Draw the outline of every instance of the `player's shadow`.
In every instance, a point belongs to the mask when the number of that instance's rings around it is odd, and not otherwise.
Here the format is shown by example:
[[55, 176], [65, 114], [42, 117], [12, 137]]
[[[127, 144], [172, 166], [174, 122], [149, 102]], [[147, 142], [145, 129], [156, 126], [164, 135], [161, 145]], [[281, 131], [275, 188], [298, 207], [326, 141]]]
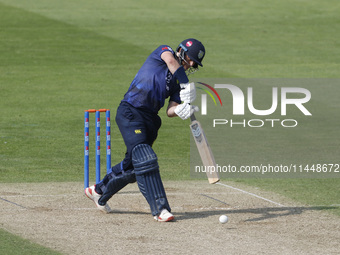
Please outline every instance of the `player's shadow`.
[[[247, 222], [255, 222], [282, 217], [285, 217], [293, 215], [299, 215], [306, 211], [320, 211], [336, 209], [339, 207], [333, 206], [310, 206], [290, 207], [286, 207], [282, 206], [280, 207], [273, 207], [241, 209], [233, 210], [234, 209], [220, 210], [200, 210], [194, 211], [180, 212], [172, 211], [175, 217], [175, 221], [179, 221], [198, 218], [206, 218], [212, 216], [219, 216], [222, 214], [232, 215], [233, 214], [251, 214], [255, 216], [251, 218], [244, 221]], [[113, 209], [111, 213], [114, 214], [123, 214], [146, 215], [150, 215], [150, 212], [143, 211], [123, 210], [117, 209]], [[225, 202], [209, 196], [202, 194], [201, 195], [209, 198], [226, 205], [226, 206], [230, 206]], [[118, 194], [139, 194], [139, 191], [126, 191], [125, 192], [121, 192]]]
[[130, 210], [126, 210], [112, 209], [110, 213], [109, 211], [109, 214], [125, 214], [140, 215], [151, 215], [151, 213], [150, 212], [136, 211]]
[[337, 207], [331, 206], [312, 206], [308, 207], [276, 207], [260, 208], [248, 209], [226, 210], [210, 210], [193, 212], [175, 213], [175, 217], [177, 221], [196, 218], [204, 218], [224, 214], [230, 215], [235, 214], [253, 214], [254, 217], [244, 221], [247, 222], [254, 222], [281, 217], [284, 217], [294, 215], [299, 215], [306, 211], [317, 211], [326, 210], [337, 209]]

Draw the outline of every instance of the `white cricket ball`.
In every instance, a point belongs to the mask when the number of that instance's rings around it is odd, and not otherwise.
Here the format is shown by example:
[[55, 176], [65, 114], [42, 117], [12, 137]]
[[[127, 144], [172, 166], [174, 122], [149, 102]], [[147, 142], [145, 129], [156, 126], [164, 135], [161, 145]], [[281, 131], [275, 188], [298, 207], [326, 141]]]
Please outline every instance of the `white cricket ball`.
[[222, 223], [223, 224], [228, 222], [228, 217], [225, 215], [221, 215], [219, 218], [220, 223]]

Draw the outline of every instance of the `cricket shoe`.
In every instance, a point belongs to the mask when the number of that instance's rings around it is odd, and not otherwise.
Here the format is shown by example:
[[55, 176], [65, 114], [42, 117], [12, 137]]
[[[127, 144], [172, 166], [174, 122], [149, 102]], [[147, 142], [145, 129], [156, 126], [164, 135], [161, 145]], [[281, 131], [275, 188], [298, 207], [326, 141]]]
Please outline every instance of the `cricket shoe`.
[[157, 221], [162, 222], [166, 222], [174, 220], [174, 218], [173, 214], [170, 213], [167, 209], [163, 209], [159, 215], [154, 216], [154, 219]]
[[110, 213], [111, 211], [111, 209], [107, 203], [104, 205], [100, 205], [98, 202], [99, 198], [100, 200], [101, 195], [96, 192], [95, 189], [95, 185], [94, 185], [85, 189], [85, 195], [94, 202], [98, 209], [105, 213]]

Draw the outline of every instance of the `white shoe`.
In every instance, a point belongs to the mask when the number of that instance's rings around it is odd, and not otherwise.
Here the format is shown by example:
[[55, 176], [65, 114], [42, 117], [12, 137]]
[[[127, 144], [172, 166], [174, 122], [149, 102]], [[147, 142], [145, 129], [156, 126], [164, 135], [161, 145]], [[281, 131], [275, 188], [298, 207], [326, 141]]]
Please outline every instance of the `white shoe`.
[[107, 203], [104, 205], [100, 205], [98, 202], [99, 198], [100, 200], [101, 195], [96, 192], [95, 189], [95, 185], [94, 185], [85, 189], [85, 195], [95, 203], [98, 209], [105, 213], [109, 213], [111, 212], [111, 208], [109, 207]]
[[166, 222], [174, 220], [174, 218], [173, 214], [170, 213], [167, 209], [163, 209], [159, 215], [158, 216], [154, 216], [154, 219], [161, 222]]

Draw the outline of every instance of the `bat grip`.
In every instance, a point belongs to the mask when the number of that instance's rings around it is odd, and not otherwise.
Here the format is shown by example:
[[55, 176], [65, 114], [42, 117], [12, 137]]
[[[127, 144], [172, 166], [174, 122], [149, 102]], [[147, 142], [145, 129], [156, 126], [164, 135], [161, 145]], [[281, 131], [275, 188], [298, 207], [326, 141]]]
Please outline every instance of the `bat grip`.
[[194, 112], [190, 117], [191, 121], [195, 121], [196, 119], [195, 114], [194, 116]]

